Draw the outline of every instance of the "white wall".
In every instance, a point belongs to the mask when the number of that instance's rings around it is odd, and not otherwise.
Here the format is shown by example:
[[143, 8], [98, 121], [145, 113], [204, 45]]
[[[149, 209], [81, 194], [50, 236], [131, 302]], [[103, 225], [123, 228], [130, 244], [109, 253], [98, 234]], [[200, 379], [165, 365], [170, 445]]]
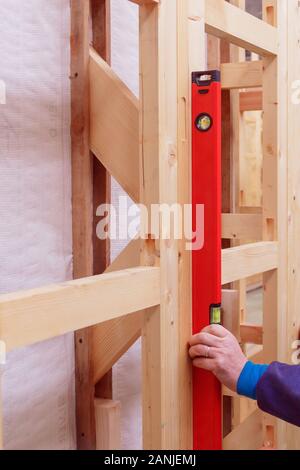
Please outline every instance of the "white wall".
[[[1, 293], [63, 281], [71, 278], [72, 268], [70, 156], [69, 37], [69, 25], [70, 21], [69, 0], [0, 0], [0, 80], [5, 80], [7, 91], [7, 103], [0, 106], [0, 289]], [[6, 449], [69, 449], [74, 447], [74, 380], [73, 337], [69, 335], [9, 354], [3, 372], [4, 425], [4, 441]]]

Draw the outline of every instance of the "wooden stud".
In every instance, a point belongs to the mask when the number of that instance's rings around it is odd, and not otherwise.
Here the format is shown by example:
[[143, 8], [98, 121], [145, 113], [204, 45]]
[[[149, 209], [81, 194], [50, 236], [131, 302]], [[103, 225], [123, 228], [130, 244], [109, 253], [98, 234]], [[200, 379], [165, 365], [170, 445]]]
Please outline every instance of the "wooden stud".
[[[89, 3], [85, 0], [71, 0], [71, 112], [72, 176], [73, 264], [73, 275], [75, 279], [93, 275], [93, 166], [93, 160], [90, 154], [89, 141], [89, 20], [90, 13]], [[91, 331], [87, 330], [75, 334], [76, 396], [77, 445], [79, 449], [95, 448], [95, 434], [93, 402], [93, 390], [90, 386], [92, 375], [90, 368], [92, 352], [89, 347]]]
[[[176, 54], [168, 53], [177, 41], [177, 28], [176, 5], [173, 0], [165, 0], [158, 6], [144, 5], [140, 7], [140, 59], [141, 95], [140, 128], [141, 187], [142, 201], [149, 209], [151, 204], [159, 202], [169, 204], [177, 201], [177, 124], [176, 120], [177, 86], [176, 79], [177, 69]], [[179, 417], [178, 334], [178, 249], [177, 244], [171, 235], [169, 240], [160, 240], [161, 300], [160, 311], [146, 311], [143, 329], [143, 403], [144, 447], [148, 449], [179, 449]]]
[[121, 446], [121, 403], [118, 401], [106, 399], [99, 399], [95, 399], [95, 412], [96, 434], [96, 450], [120, 450]]

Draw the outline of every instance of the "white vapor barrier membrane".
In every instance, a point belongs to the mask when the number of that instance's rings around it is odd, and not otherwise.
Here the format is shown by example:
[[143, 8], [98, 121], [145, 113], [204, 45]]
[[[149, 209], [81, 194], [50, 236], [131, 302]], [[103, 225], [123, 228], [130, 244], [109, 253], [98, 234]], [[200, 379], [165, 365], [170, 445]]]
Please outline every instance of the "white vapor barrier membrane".
[[[113, 379], [114, 399], [120, 400], [122, 408], [121, 413], [122, 434], [121, 435], [122, 449], [142, 449], [142, 428], [141, 387], [141, 344], [138, 340], [123, 357], [118, 362], [113, 369]], [[138, 46], [139, 40], [138, 9], [137, 5], [127, 1], [111, 0], [112, 57], [112, 67], [117, 74], [126, 84], [137, 97], [139, 93], [139, 51]], [[119, 196], [125, 196], [124, 192], [114, 180], [112, 183], [112, 203], [118, 208], [118, 200]], [[113, 260], [117, 255], [126, 245], [127, 241], [123, 240], [117, 240], [111, 242], [112, 254]], [[128, 208], [132, 203], [128, 197]]]
[[[6, 88], [6, 99], [0, 99], [0, 293], [26, 289], [70, 279], [72, 275], [71, 199], [70, 141], [70, 88], [69, 79], [70, 57], [70, 17], [69, 0], [0, 0], [0, 91]], [[6, 449], [71, 449], [75, 447], [74, 403], [74, 369], [73, 334], [65, 336], [9, 353], [2, 374], [3, 389], [4, 443]]]

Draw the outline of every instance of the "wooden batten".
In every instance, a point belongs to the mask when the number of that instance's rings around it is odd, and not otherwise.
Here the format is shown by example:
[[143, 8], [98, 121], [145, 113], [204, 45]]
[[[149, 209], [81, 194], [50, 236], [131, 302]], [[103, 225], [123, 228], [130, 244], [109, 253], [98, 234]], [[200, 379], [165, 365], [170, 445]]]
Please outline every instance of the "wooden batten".
[[95, 399], [95, 413], [96, 435], [96, 450], [120, 450], [121, 446], [121, 404], [119, 401], [107, 399]]
[[85, 278], [47, 287], [11, 294], [3, 294], [0, 298], [0, 318], [1, 338], [6, 344], [7, 350], [25, 346], [73, 331], [90, 326], [140, 310], [160, 304], [160, 277], [159, 268], [151, 267], [139, 267], [112, 273]]
[[224, 0], [206, 0], [205, 7], [205, 14], [206, 32], [221, 38], [225, 39], [238, 46], [261, 55], [277, 55], [278, 49], [278, 40], [277, 29], [247, 13], [241, 9], [234, 6]]

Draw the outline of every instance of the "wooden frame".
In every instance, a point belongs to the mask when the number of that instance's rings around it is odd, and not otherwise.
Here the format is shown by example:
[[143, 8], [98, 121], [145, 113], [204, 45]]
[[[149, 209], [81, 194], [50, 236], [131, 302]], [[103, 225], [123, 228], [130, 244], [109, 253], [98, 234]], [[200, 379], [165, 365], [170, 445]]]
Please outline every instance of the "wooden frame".
[[[105, 274], [101, 274], [109, 264], [107, 244], [99, 247], [93, 233], [95, 204], [109, 200], [107, 168], [133, 199], [148, 206], [153, 203], [188, 203], [190, 199], [190, 72], [205, 68], [205, 32], [262, 55], [262, 60], [249, 62], [230, 60], [229, 53], [221, 66], [223, 87], [231, 115], [224, 125], [225, 131], [246, 107], [244, 93], [256, 93], [256, 107], [264, 110], [263, 133], [263, 210], [224, 211], [223, 218], [223, 237], [235, 243], [222, 251], [222, 283], [232, 288], [232, 283], [263, 272], [264, 298], [264, 325], [251, 326], [240, 318], [241, 285], [235, 290], [224, 290], [224, 301], [228, 313], [227, 324], [243, 342], [250, 341], [264, 346], [260, 356], [265, 362], [277, 359], [288, 360], [289, 348], [280, 331], [286, 332], [289, 340], [297, 337], [294, 316], [298, 304], [293, 304], [297, 289], [294, 273], [293, 247], [298, 219], [296, 184], [299, 173], [294, 137], [300, 112], [290, 104], [285, 76], [290, 69], [295, 80], [298, 69], [293, 61], [299, 31], [294, 16], [299, 17], [298, 1], [264, 0], [264, 21], [256, 19], [238, 7], [240, 1], [208, 0], [132, 0], [140, 6], [140, 62], [141, 94], [139, 102], [109, 67], [108, 39], [105, 26], [108, 4], [103, 0], [73, 0], [72, 5], [72, 111], [74, 278], [81, 278], [65, 284], [0, 296], [0, 339], [5, 341], [9, 350], [71, 331], [82, 330], [76, 335], [78, 448], [86, 449], [118, 446], [112, 438], [106, 440], [99, 434], [104, 431], [108, 436], [119, 421], [120, 405], [111, 401], [111, 377], [97, 387], [115, 362], [142, 332], [143, 346], [143, 391], [144, 447], [148, 449], [188, 449], [192, 447], [191, 368], [186, 352], [186, 345], [191, 332], [190, 255], [184, 248], [185, 240], [154, 241], [150, 232], [146, 240], [132, 242]], [[223, 445], [228, 449], [293, 446], [299, 437], [296, 432], [268, 418], [256, 409], [244, 422], [230, 423]], [[232, 193], [239, 159], [239, 137], [226, 132], [222, 152], [233, 152], [236, 166], [226, 165]], [[102, 21], [102, 29], [94, 29], [93, 50], [89, 43], [90, 15]], [[120, 111], [126, 115], [126, 127], [122, 121], [117, 129], [105, 126], [107, 118], [115, 119]], [[293, 272], [289, 295], [292, 303], [287, 299], [287, 275]], [[247, 240], [248, 236], [257, 242], [240, 246], [237, 240]], [[211, 51], [217, 52], [222, 42], [211, 42]], [[97, 168], [90, 149], [104, 165]], [[114, 92], [114, 106], [104, 97]], [[102, 193], [96, 193], [96, 183], [102, 182]], [[288, 209], [293, 218], [293, 226], [288, 225]], [[295, 36], [286, 34], [289, 23]], [[280, 125], [281, 121], [292, 123], [290, 127]], [[177, 43], [177, 54], [169, 54]], [[287, 178], [293, 183], [288, 191]], [[287, 230], [291, 245], [287, 247]]]

